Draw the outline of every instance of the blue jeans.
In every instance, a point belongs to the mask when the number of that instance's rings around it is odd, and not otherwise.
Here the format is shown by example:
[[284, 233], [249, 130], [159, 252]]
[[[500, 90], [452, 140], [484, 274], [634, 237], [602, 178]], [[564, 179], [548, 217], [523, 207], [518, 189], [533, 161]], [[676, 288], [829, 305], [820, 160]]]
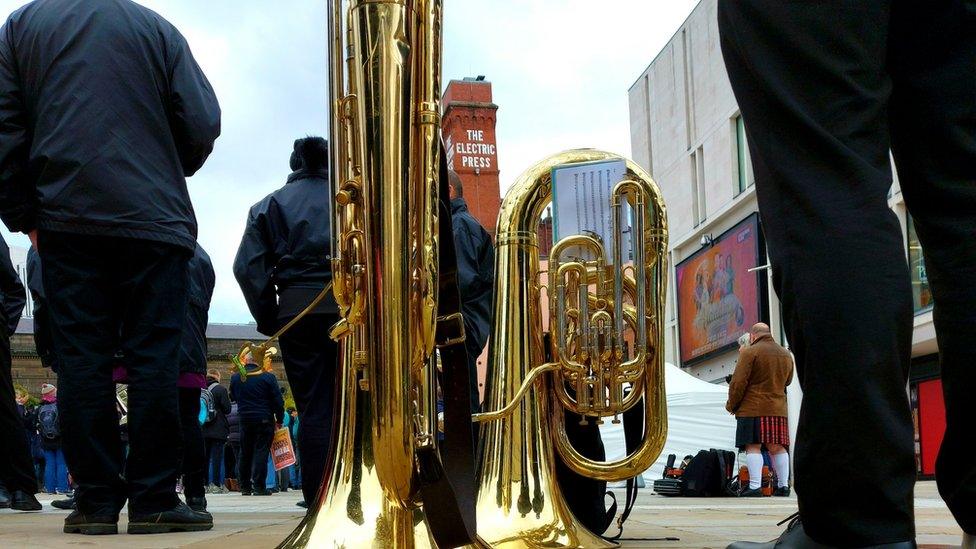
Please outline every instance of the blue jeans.
[[63, 451], [59, 448], [55, 450], [44, 449], [45, 461], [45, 471], [44, 478], [45, 490], [50, 493], [58, 492], [65, 493], [68, 489], [67, 468]]

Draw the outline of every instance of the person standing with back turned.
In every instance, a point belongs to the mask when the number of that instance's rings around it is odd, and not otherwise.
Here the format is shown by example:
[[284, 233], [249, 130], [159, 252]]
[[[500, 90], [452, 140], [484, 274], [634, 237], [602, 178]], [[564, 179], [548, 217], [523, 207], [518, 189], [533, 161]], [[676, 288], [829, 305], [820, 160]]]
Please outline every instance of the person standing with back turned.
[[[175, 490], [180, 457], [180, 429], [177, 392], [178, 359], [188, 291], [187, 263], [195, 247], [197, 227], [185, 180], [203, 166], [220, 131], [220, 110], [214, 92], [178, 30], [159, 15], [129, 0], [35, 0], [10, 15], [0, 33], [0, 215], [10, 231], [29, 233], [40, 256], [52, 330], [52, 343], [60, 363], [59, 392], [63, 447], [69, 469], [77, 482], [77, 509], [64, 520], [65, 533], [115, 534], [120, 511], [128, 499], [130, 534], [210, 529], [210, 518], [181, 504]], [[130, 452], [124, 469], [112, 378], [113, 355], [121, 349], [129, 381], [128, 427]]]
[[976, 392], [976, 134], [976, 7], [971, 0], [836, 0], [830, 1], [718, 0], [718, 24], [726, 67], [745, 124], [774, 285], [782, 304], [785, 331], [796, 360], [803, 398], [794, 456], [794, 482], [800, 513], [778, 540], [764, 544], [737, 543], [731, 547], [881, 547], [895, 549], [916, 547], [913, 490], [916, 478], [913, 423], [908, 394], [913, 325], [911, 282], [900, 220], [889, 207], [893, 156], [902, 193], [924, 250], [926, 271], [932, 291], [946, 413], [946, 430], [935, 468], [939, 491], [965, 534], [964, 547], [976, 548], [976, 460], [973, 453], [973, 396]]
[[[328, 178], [328, 143], [321, 136], [295, 140], [289, 163], [292, 172], [283, 187], [273, 192], [251, 208], [234, 265], [234, 272], [260, 332], [269, 336], [303, 311], [332, 279], [331, 247], [332, 195]], [[306, 504], [314, 501], [330, 456], [334, 406], [337, 382], [338, 346], [328, 335], [330, 328], [339, 320], [338, 309], [331, 290], [321, 303], [280, 338], [281, 350], [286, 373], [302, 423], [298, 443], [302, 457], [302, 488]], [[241, 403], [241, 418], [245, 406]]]

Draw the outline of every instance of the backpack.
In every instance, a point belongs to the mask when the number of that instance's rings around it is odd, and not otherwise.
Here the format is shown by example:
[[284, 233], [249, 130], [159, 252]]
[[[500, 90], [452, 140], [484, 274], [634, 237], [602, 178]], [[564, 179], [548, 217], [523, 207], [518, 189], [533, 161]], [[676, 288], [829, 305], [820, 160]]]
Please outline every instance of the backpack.
[[732, 465], [734, 461], [729, 459], [731, 452], [721, 450], [712, 449], [708, 450], [701, 450], [688, 464], [682, 475], [684, 495], [688, 497], [707, 497], [724, 496], [728, 494], [727, 488], [732, 476]]
[[202, 426], [213, 421], [216, 419], [217, 413], [215, 399], [211, 390], [217, 384], [215, 383], [206, 388], [201, 389], [200, 406], [200, 414], [199, 418]]
[[48, 440], [57, 440], [60, 436], [59, 415], [57, 405], [53, 403], [41, 405], [38, 412], [38, 424], [41, 435]]

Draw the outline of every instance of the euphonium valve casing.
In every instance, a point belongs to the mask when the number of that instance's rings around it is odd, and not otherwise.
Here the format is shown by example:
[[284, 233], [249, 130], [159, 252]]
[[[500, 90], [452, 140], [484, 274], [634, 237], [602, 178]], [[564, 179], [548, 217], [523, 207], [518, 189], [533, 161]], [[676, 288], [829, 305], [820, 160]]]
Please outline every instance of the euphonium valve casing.
[[[604, 267], [598, 262], [576, 262], [582, 297], [575, 310], [577, 332], [582, 331], [580, 315], [591, 301], [600, 328], [591, 330], [597, 347], [605, 344], [604, 368], [593, 367], [593, 349], [583, 354], [585, 333], [553, 333], [554, 339], [563, 337], [568, 344], [553, 343], [555, 358], [548, 364], [544, 359], [542, 296], [538, 233], [542, 212], [552, 201], [552, 169], [559, 166], [626, 159], [597, 150], [574, 150], [551, 156], [522, 173], [505, 196], [498, 221], [493, 325], [484, 415], [480, 414], [482, 440], [478, 463], [478, 535], [494, 548], [592, 548], [616, 546], [584, 528], [570, 511], [555, 479], [555, 459], [563, 459], [571, 469], [582, 475], [603, 480], [623, 480], [645, 471], [659, 454], [666, 439], [666, 407], [663, 372], [663, 329], [667, 242], [666, 213], [659, 189], [640, 167], [626, 160], [625, 182], [615, 187], [614, 200], [628, 200], [634, 219], [634, 263], [624, 276], [621, 255], [615, 251], [618, 271], [603, 279]], [[583, 458], [572, 448], [565, 431], [563, 408], [599, 421], [637, 405], [643, 406], [646, 420], [643, 442], [635, 452], [613, 463], [598, 463]], [[614, 349], [625, 318], [635, 336], [628, 356]], [[555, 292], [555, 274], [571, 274], [572, 267], [554, 274], [550, 264], [548, 293]], [[570, 244], [600, 243], [588, 235], [581, 235]], [[626, 382], [631, 394], [611, 385]], [[565, 386], [577, 387], [584, 394], [567, 392]], [[578, 366], [588, 356], [591, 363]], [[629, 295], [627, 304], [620, 295]]]

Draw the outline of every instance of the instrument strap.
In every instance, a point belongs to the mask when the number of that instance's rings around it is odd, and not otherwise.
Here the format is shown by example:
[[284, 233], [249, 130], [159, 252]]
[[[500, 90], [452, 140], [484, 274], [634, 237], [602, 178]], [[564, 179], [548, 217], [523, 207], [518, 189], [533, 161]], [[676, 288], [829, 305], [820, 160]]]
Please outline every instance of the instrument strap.
[[[623, 414], [623, 426], [626, 450], [628, 454], [634, 452], [640, 445], [643, 438], [645, 417], [643, 399]], [[613, 536], [603, 536], [606, 540], [617, 541], [622, 537], [624, 524], [629, 517], [637, 500], [638, 490], [636, 477], [626, 480], [626, 492], [623, 512], [617, 521], [618, 533]], [[616, 500], [614, 496], [614, 512], [616, 507]]]
[[448, 188], [448, 171], [445, 151], [442, 141], [440, 160], [438, 311], [437, 339], [442, 368], [441, 382], [444, 410], [444, 439], [440, 441], [440, 452], [430, 447], [417, 452], [421, 482], [420, 493], [432, 535], [438, 547], [449, 548], [476, 543], [476, 498], [474, 445], [467, 351], [465, 346], [460, 294], [458, 284], [458, 270]]

